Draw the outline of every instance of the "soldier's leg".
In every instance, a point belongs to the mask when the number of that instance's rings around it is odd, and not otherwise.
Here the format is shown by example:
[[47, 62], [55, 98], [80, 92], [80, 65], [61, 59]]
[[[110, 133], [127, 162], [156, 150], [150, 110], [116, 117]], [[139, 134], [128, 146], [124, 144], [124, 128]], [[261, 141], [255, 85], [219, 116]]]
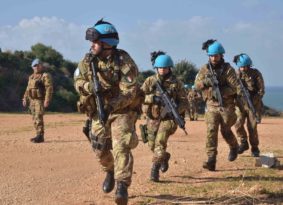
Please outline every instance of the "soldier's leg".
[[193, 116], [194, 120], [197, 120], [197, 111], [196, 102], [194, 102], [193, 105]]
[[234, 108], [230, 108], [229, 110], [228, 108], [222, 112], [221, 113], [222, 120], [221, 121], [221, 133], [225, 140], [228, 144], [230, 148], [230, 150], [228, 158], [229, 161], [233, 161], [237, 158], [239, 146], [236, 138], [234, 134], [231, 129], [231, 128], [235, 123], [237, 119]]
[[159, 169], [155, 168], [157, 164], [157, 167], [161, 168], [161, 171], [164, 172], [168, 170], [169, 166], [168, 162], [170, 158], [170, 153], [166, 152], [168, 139], [170, 135], [171, 135], [176, 131], [177, 127], [173, 120], [166, 120], [165, 121], [161, 121], [159, 127], [156, 137], [155, 142], [154, 154], [153, 159], [153, 167], [151, 175], [151, 179], [154, 181], [159, 181]]
[[115, 179], [117, 183], [117, 187], [115, 195], [115, 202], [118, 204], [127, 204], [128, 200], [128, 192], [127, 190], [131, 183], [132, 174], [133, 170], [133, 166], [134, 160], [132, 155], [131, 150], [137, 147], [138, 143], [138, 137], [135, 129], [135, 125], [137, 118], [137, 113], [132, 111], [125, 114], [118, 114], [113, 118], [115, 118], [111, 125], [111, 130], [113, 142], [114, 169], [115, 171]]
[[156, 135], [159, 127], [160, 122], [159, 120], [155, 120], [148, 118], [147, 119], [147, 127], [148, 141], [148, 145], [152, 152], [154, 152], [155, 144]]
[[102, 188], [105, 193], [108, 193], [112, 191], [115, 185], [114, 176], [114, 160], [113, 156], [111, 152], [111, 141], [109, 120], [106, 124], [105, 127], [102, 126], [97, 116], [95, 116], [92, 121], [91, 126], [91, 144], [97, 158], [102, 167], [102, 171], [106, 172], [106, 177], [103, 183], [103, 184]]
[[244, 151], [249, 149], [249, 146], [247, 140], [247, 134], [244, 126], [247, 115], [246, 111], [242, 110], [242, 111], [238, 108], [240, 107], [236, 107], [236, 111], [235, 111], [237, 118], [235, 125], [234, 124], [237, 137], [240, 139], [240, 143], [241, 143], [239, 147], [238, 154], [242, 154]]
[[35, 143], [39, 143], [44, 142], [44, 123], [43, 119], [44, 111], [43, 102], [38, 100], [34, 100], [33, 103], [33, 115], [34, 125], [36, 132], [36, 137], [32, 139], [30, 140]]
[[114, 168], [115, 170], [115, 181], [121, 181], [125, 182], [128, 187], [131, 183], [132, 172], [133, 166], [133, 158], [131, 150], [138, 146], [138, 139], [135, 128], [135, 124], [137, 119], [137, 114], [134, 112], [130, 112], [126, 114], [117, 114], [112, 116], [115, 118], [111, 125], [111, 132], [113, 143]]
[[205, 113], [205, 119], [207, 127], [207, 132], [206, 149], [208, 160], [204, 162], [203, 167], [203, 168], [207, 169], [211, 171], [214, 171], [216, 166], [217, 147], [218, 145], [218, 132], [220, 121], [220, 114], [216, 111], [210, 110]]
[[259, 143], [257, 128], [257, 124], [256, 120], [253, 115], [251, 111], [248, 114], [247, 122], [247, 126], [249, 135], [249, 141], [252, 148], [251, 147], [252, 156], [257, 157], [258, 157], [260, 152], [258, 147]]
[[189, 113], [190, 121], [193, 121], [194, 119], [194, 115], [193, 110], [192, 103], [193, 102], [189, 101], [189, 108], [190, 112]]

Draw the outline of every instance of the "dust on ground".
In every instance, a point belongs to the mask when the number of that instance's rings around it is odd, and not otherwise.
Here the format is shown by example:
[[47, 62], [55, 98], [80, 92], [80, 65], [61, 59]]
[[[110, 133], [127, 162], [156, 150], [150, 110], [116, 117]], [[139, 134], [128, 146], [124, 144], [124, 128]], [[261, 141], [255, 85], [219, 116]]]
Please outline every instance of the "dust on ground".
[[[77, 114], [45, 114], [45, 142], [40, 144], [34, 144], [29, 141], [34, 135], [31, 116], [27, 114], [0, 114], [0, 204], [43, 204], [106, 205], [113, 204], [115, 189], [109, 194], [104, 194], [101, 188], [105, 175], [101, 170], [89, 143], [86, 138], [81, 132], [85, 116]], [[206, 126], [202, 118], [197, 121], [187, 121], [186, 128], [189, 134], [187, 137], [182, 130], [178, 129], [174, 135], [169, 138], [168, 150], [171, 154], [170, 167], [167, 173], [161, 173], [161, 183], [153, 183], [149, 181], [152, 154], [146, 144], [140, 141], [139, 145], [133, 152], [135, 161], [134, 166], [133, 182], [129, 190], [129, 204], [195, 204], [199, 203], [248, 204], [255, 204], [283, 203], [283, 170], [260, 168], [254, 166], [255, 160], [248, 151], [243, 154], [234, 162], [228, 162], [227, 157], [229, 149], [223, 138], [219, 135], [219, 142], [216, 172], [208, 172], [202, 168], [202, 163], [206, 159], [205, 148]], [[283, 118], [264, 118], [258, 128], [260, 139], [260, 146], [261, 152], [273, 152], [283, 164]]]

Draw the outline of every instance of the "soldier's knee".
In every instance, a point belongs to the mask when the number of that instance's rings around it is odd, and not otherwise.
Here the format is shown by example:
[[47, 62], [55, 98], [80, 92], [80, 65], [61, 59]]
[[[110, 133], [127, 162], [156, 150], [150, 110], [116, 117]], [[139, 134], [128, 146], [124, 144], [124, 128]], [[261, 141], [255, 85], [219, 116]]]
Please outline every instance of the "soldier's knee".
[[138, 137], [136, 133], [135, 132], [134, 130], [133, 132], [127, 133], [122, 136], [122, 140], [119, 142], [121, 142], [120, 145], [121, 146], [124, 148], [131, 149], [133, 149], [137, 147], [139, 140], [138, 142]]
[[104, 138], [98, 137], [92, 134], [91, 135], [91, 142], [93, 150], [94, 151], [99, 154], [101, 151], [101, 153], [106, 152], [112, 149], [112, 140], [109, 138]]

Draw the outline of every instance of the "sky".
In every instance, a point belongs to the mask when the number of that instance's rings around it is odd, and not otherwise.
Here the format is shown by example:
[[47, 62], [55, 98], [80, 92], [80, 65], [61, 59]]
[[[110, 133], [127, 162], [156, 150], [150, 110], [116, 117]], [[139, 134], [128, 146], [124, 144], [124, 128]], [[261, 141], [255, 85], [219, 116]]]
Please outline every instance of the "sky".
[[201, 47], [203, 42], [209, 39], [217, 39], [225, 49], [224, 59], [236, 68], [232, 60], [235, 55], [242, 53], [247, 53], [253, 61], [253, 65], [262, 72], [266, 86], [283, 86], [283, 51], [283, 0], [239, 0], [235, 1], [229, 0], [145, 0], [141, 1], [127, 0], [109, 0], [105, 1], [89, 0], [74, 1], [66, 0], [0, 0], [0, 47], [3, 51], [30, 50], [32, 45], [40, 42], [57, 50], [67, 59], [76, 62], [81, 60], [90, 47], [90, 43], [85, 40], [85, 32], [87, 28], [92, 26], [101, 18], [112, 23], [119, 32], [120, 42], [118, 47], [127, 51], [135, 61], [140, 70], [152, 69], [150, 61], [150, 52], [158, 50], [166, 51], [173, 59], [175, 63], [184, 59], [190, 61], [199, 67], [207, 62], [208, 57]]

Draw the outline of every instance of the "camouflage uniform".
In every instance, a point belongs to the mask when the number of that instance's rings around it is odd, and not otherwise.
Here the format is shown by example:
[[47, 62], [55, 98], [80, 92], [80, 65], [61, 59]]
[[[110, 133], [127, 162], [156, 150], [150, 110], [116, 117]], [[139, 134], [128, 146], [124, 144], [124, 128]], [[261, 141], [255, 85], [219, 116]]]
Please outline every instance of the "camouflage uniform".
[[236, 75], [235, 70], [231, 67], [229, 63], [223, 61], [216, 66], [212, 65], [212, 69], [216, 72], [218, 83], [219, 81], [219, 87], [223, 101], [223, 108], [221, 108], [218, 102], [212, 87], [208, 86], [204, 83], [209, 74], [208, 63], [202, 66], [196, 78], [195, 83], [196, 89], [202, 91], [203, 100], [206, 102], [206, 108], [205, 119], [207, 126], [207, 136], [206, 151], [209, 159], [214, 159], [216, 163], [216, 159], [218, 142], [218, 132], [219, 126], [223, 137], [229, 146], [231, 150], [229, 151], [238, 149], [238, 144], [234, 134], [230, 128], [235, 124], [236, 120], [235, 107], [235, 98], [237, 93], [240, 94], [240, 87]]
[[197, 120], [198, 118], [198, 102], [201, 97], [201, 95], [194, 89], [190, 89], [192, 90], [189, 90], [187, 98], [188, 98], [189, 106], [188, 110], [189, 112], [189, 116], [191, 121], [193, 120]]
[[30, 76], [29, 79], [28, 83], [23, 99], [24, 100], [29, 103], [29, 108], [32, 114], [34, 123], [34, 127], [36, 131], [36, 135], [39, 136], [43, 136], [44, 134], [44, 123], [43, 119], [44, 111], [44, 101], [50, 102], [52, 97], [53, 91], [52, 79], [50, 74], [44, 72], [42, 73], [35, 73]]
[[[79, 104], [80, 108], [89, 113], [92, 119], [91, 138], [92, 147], [98, 158], [103, 170], [106, 172], [114, 171], [116, 181], [124, 182], [129, 186], [131, 182], [133, 167], [133, 157], [131, 151], [134, 148], [138, 145], [138, 140], [135, 129], [135, 123], [137, 119], [137, 108], [139, 104], [136, 100], [138, 90], [136, 80], [138, 73], [138, 68], [130, 56], [125, 51], [116, 49], [113, 55], [109, 56], [106, 60], [99, 59], [98, 57], [94, 57], [93, 60], [94, 64], [98, 71], [98, 77], [102, 87], [102, 91], [101, 94], [106, 112], [109, 114], [107, 122], [104, 127], [99, 121], [94, 98], [91, 93], [90, 88], [93, 82], [92, 77], [92, 71], [90, 65], [91, 57], [87, 54], [85, 58], [80, 62], [76, 71], [75, 72], [75, 88], [79, 93], [83, 102]], [[113, 146], [113, 152], [110, 151]]]
[[170, 135], [174, 134], [177, 128], [177, 126], [171, 118], [166, 116], [162, 119], [160, 119], [160, 114], [162, 111], [162, 106], [154, 104], [153, 100], [153, 96], [160, 96], [155, 86], [157, 79], [161, 80], [163, 88], [167, 91], [168, 95], [177, 103], [178, 108], [178, 112], [182, 115], [184, 115], [188, 104], [186, 97], [186, 93], [181, 82], [177, 80], [175, 76], [171, 74], [167, 79], [162, 80], [163, 78], [157, 74], [147, 78], [142, 86], [142, 90], [144, 91], [145, 95], [145, 104], [148, 108], [143, 110], [147, 117], [147, 124], [148, 144], [150, 148], [154, 154], [152, 162], [157, 163], [162, 163], [166, 158], [170, 154], [166, 150], [167, 146], [167, 142]]
[[[241, 103], [241, 100], [238, 104], [236, 111], [237, 117], [237, 121], [235, 125], [236, 134], [240, 139], [241, 143], [247, 143], [247, 134], [244, 127], [245, 121], [247, 118], [247, 125], [249, 136], [249, 141], [252, 148], [258, 148], [259, 142], [257, 128], [257, 124], [256, 120], [251, 111], [246, 103]], [[260, 118], [261, 117], [262, 105], [263, 105], [262, 100], [264, 93], [265, 93], [264, 82], [262, 75], [257, 69], [252, 68], [248, 68], [248, 71], [239, 71], [239, 77], [243, 84], [249, 92], [253, 104], [256, 111], [256, 115]]]

